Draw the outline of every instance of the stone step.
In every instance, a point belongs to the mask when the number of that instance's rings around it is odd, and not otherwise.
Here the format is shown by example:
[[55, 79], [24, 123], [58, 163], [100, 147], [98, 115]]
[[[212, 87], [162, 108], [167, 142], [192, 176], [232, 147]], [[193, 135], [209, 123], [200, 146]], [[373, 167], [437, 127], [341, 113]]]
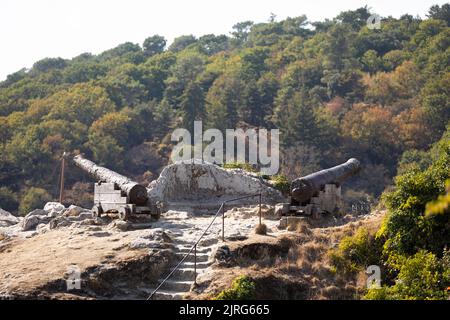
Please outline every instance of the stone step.
[[[188, 281], [172, 280], [168, 280], [159, 288], [165, 291], [188, 292], [190, 289], [194, 281]], [[161, 283], [164, 279], [160, 279], [159, 282]]]
[[[201, 262], [205, 262], [209, 260], [209, 255], [204, 253], [197, 253], [196, 258], [197, 263]], [[185, 262], [194, 262], [195, 258], [194, 252], [193, 252], [187, 256], [186, 257], [184, 261]], [[180, 261], [184, 258], [186, 254], [184, 253], [176, 253], [177, 260]]]
[[[191, 280], [193, 281], [195, 277], [195, 269], [193, 268], [180, 268], [175, 271], [170, 279], [175, 280], [184, 280], [186, 281]], [[197, 276], [198, 276], [203, 273], [204, 273], [204, 269], [197, 269]]]
[[[183, 299], [183, 295], [185, 292], [172, 291], [168, 290], [161, 290], [161, 289], [157, 291], [152, 298], [152, 300], [181, 300]], [[149, 292], [150, 295], [154, 290], [155, 289], [150, 289]]]
[[[197, 262], [197, 269], [203, 269], [207, 268], [214, 263], [210, 259], [209, 261], [201, 262]], [[180, 268], [194, 268], [194, 262], [186, 261], [184, 261], [180, 266]]]
[[[177, 252], [184, 253], [188, 253], [191, 249], [193, 247], [178, 246], [173, 249]], [[212, 247], [197, 247], [197, 253], [209, 253], [212, 251]], [[191, 251], [194, 252], [194, 250]]]

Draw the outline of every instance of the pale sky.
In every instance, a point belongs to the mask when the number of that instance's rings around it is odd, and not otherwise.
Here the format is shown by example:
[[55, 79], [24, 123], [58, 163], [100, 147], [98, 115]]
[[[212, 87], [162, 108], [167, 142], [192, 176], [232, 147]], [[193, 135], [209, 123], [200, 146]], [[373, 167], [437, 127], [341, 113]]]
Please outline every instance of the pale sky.
[[141, 0], [0, 0], [0, 41], [1, 45], [0, 68], [0, 80], [4, 80], [7, 75], [25, 67], [30, 68], [34, 62], [46, 57], [60, 57], [68, 59], [85, 52], [96, 54], [128, 41], [141, 44], [146, 37], [156, 34], [164, 36], [170, 43], [175, 37], [186, 34], [193, 34], [199, 36], [210, 33], [219, 34], [228, 34], [236, 22], [248, 20], [259, 22], [267, 21], [271, 13], [276, 14], [277, 20], [306, 14], [311, 22], [335, 17], [341, 11], [359, 8], [367, 4], [374, 14], [398, 17], [405, 13], [424, 17], [431, 5], [436, 4], [441, 5], [449, 1], [431, 0], [311, 0], [163, 0], [155, 1]]

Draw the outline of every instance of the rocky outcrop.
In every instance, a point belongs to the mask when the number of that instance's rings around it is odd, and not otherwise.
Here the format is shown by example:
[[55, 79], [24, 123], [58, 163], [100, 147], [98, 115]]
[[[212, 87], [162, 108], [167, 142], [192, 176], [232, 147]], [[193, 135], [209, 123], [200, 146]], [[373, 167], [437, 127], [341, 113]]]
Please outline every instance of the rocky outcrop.
[[7, 211], [4, 210], [0, 208], [0, 227], [6, 227], [19, 223], [19, 221], [20, 221], [18, 217], [16, 217]]
[[48, 202], [43, 209], [36, 209], [30, 212], [22, 219], [18, 225], [21, 231], [28, 231], [35, 230], [39, 233], [47, 232], [48, 230], [60, 227], [65, 227], [73, 225], [95, 224], [94, 217], [91, 210], [73, 205], [69, 206], [69, 208], [65, 208], [61, 203], [55, 202]]
[[49, 217], [55, 217], [62, 213], [65, 209], [64, 205], [58, 202], [48, 202], [44, 207], [43, 211], [44, 210], [47, 211]]
[[[165, 167], [157, 180], [151, 182], [148, 188], [149, 198], [155, 201], [160, 201], [166, 203], [182, 201], [207, 201], [216, 200], [219, 198], [229, 198], [262, 193], [263, 203], [274, 203], [283, 201], [283, 196], [279, 191], [271, 187], [262, 179], [243, 170], [237, 169], [224, 169], [216, 165], [209, 163], [196, 160], [194, 161], [182, 161]], [[255, 203], [258, 199], [248, 199], [245, 203]]]

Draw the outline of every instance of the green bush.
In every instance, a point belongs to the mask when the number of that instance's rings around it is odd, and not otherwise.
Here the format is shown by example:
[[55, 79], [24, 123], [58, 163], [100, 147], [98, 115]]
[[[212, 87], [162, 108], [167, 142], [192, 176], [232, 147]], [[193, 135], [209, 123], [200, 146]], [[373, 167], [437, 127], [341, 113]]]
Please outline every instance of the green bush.
[[450, 256], [447, 249], [450, 245], [450, 234], [449, 185], [448, 180], [450, 176], [450, 147], [449, 130], [429, 151], [430, 164], [427, 169], [413, 163], [396, 178], [395, 190], [384, 194], [383, 199], [389, 211], [377, 235], [381, 239], [385, 239], [383, 246], [381, 263], [385, 266], [385, 272], [394, 285], [390, 286], [385, 286], [380, 289], [369, 289], [365, 297], [367, 299], [445, 299], [449, 297], [446, 289], [450, 284]]
[[347, 275], [356, 273], [373, 264], [378, 264], [381, 256], [381, 243], [373, 235], [369, 234], [368, 230], [364, 228], [359, 228], [354, 235], [343, 238], [337, 248], [333, 249], [329, 252], [331, 263], [336, 270], [336, 272], [340, 272]]
[[224, 163], [223, 166], [224, 169], [241, 169], [250, 172], [256, 172], [258, 171], [254, 169], [251, 164], [247, 163], [244, 163], [233, 162], [229, 163]]
[[51, 196], [45, 189], [34, 187], [30, 187], [25, 193], [20, 203], [19, 209], [20, 215], [25, 215], [29, 212], [35, 209], [39, 208], [43, 208], [46, 202], [53, 200]]
[[19, 204], [17, 198], [17, 197], [11, 190], [6, 187], [0, 187], [0, 208], [1, 208], [7, 211], [12, 212], [17, 210]]
[[389, 210], [386, 223], [383, 229], [383, 234], [388, 240], [385, 245], [385, 254], [388, 256], [394, 251], [404, 255], [413, 255], [420, 249], [424, 249], [440, 255], [445, 247], [449, 245], [450, 233], [450, 214], [448, 209], [441, 214], [425, 215], [426, 206], [431, 207], [440, 194], [445, 193], [445, 181], [450, 178], [450, 140], [444, 138], [434, 146], [431, 153], [435, 158], [431, 166], [425, 170], [414, 168], [397, 177], [395, 190], [382, 196]]
[[286, 194], [290, 192], [290, 183], [285, 175], [276, 175], [271, 177], [272, 185], [273, 187], [281, 192]]
[[233, 280], [231, 288], [224, 290], [217, 295], [213, 300], [250, 300], [254, 298], [255, 292], [255, 283], [247, 276], [240, 276]]
[[369, 289], [364, 298], [374, 300], [418, 300], [441, 299], [447, 299], [446, 289], [449, 284], [450, 279], [449, 274], [450, 267], [448, 253], [441, 259], [438, 259], [433, 253], [422, 250], [412, 256], [404, 259], [397, 278], [396, 284], [390, 287], [384, 286], [380, 289]]

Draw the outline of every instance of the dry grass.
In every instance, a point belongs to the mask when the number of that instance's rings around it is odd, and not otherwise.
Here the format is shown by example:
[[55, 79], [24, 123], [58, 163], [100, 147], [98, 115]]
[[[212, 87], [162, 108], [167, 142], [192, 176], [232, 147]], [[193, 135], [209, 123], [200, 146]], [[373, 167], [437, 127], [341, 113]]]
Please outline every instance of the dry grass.
[[[220, 288], [226, 288], [230, 278], [230, 270], [234, 276], [245, 274], [262, 282], [266, 281], [266, 286], [259, 284], [259, 290], [266, 291], [261, 293], [264, 298], [283, 299], [356, 299], [361, 290], [365, 285], [365, 275], [360, 275], [351, 279], [339, 274], [336, 274], [330, 264], [328, 256], [329, 250], [339, 244], [342, 238], [353, 234], [361, 226], [373, 231], [378, 229], [382, 220], [383, 214], [377, 214], [352, 220], [347, 223], [330, 226], [328, 220], [323, 227], [317, 222], [313, 224], [303, 221], [297, 224], [294, 232], [290, 232], [288, 236], [283, 236], [277, 240], [289, 246], [287, 254], [271, 257], [271, 263], [267, 264], [266, 260], [254, 261], [251, 265], [247, 260], [245, 265], [241, 265], [230, 268], [219, 268], [215, 274], [208, 289], [209, 292], [219, 289], [215, 284], [220, 283]], [[252, 241], [273, 243], [275, 239], [268, 239], [268, 237], [255, 236]], [[272, 298], [269, 292], [274, 292]], [[286, 292], [284, 297], [281, 293]]]
[[267, 226], [264, 224], [258, 224], [255, 229], [255, 233], [258, 235], [266, 235], [267, 233]]

